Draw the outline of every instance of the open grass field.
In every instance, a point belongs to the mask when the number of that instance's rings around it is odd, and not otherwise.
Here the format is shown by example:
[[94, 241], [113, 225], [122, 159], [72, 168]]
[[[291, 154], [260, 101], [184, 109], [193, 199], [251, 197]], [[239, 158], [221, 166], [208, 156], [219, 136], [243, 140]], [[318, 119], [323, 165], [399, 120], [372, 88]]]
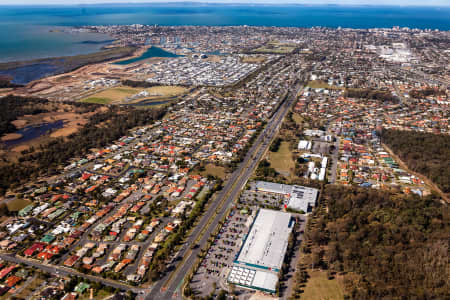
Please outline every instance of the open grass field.
[[293, 120], [297, 123], [296, 124], [300, 125], [302, 124], [304, 119], [303, 118], [302, 116], [297, 113], [293, 113], [292, 116]]
[[18, 211], [30, 204], [31, 204], [31, 201], [26, 200], [22, 199], [16, 199], [9, 201], [7, 204], [8, 209], [11, 211]]
[[221, 166], [217, 166], [211, 163], [205, 166], [205, 170], [201, 172], [197, 172], [200, 173], [198, 174], [204, 176], [211, 175], [216, 176], [222, 179], [225, 179], [226, 175], [226, 170], [225, 168]]
[[254, 52], [267, 53], [272, 53], [285, 54], [293, 52], [296, 48], [297, 46], [293, 44], [288, 44], [276, 42], [270, 42], [265, 45], [261, 47], [254, 50]]
[[150, 94], [158, 94], [162, 96], [170, 96], [179, 95], [185, 92], [186, 92], [187, 89], [183, 87], [177, 86], [156, 86], [154, 87], [153, 87], [146, 89]]
[[120, 102], [125, 100], [125, 98], [133, 95], [139, 93], [143, 89], [134, 88], [118, 87], [114, 87], [116, 88], [111, 88], [94, 94], [86, 98], [81, 100], [80, 102], [94, 103], [99, 104], [108, 104], [114, 102]]
[[[102, 290], [98, 290], [96, 296], [95, 294], [93, 299], [97, 300], [106, 299], [109, 297], [113, 296], [112, 294], [107, 292], [107, 291]], [[90, 298], [90, 290], [87, 290], [77, 299], [82, 300], [88, 300], [93, 298]]]
[[344, 89], [336, 86], [331, 86], [327, 83], [321, 80], [313, 80], [315, 81], [310, 81], [307, 85], [307, 87], [309, 87], [313, 89], [321, 89], [319, 88], [328, 89], [333, 89], [337, 90], [340, 89]]
[[278, 151], [276, 152], [269, 152], [269, 159], [271, 166], [272, 167], [278, 172], [284, 175], [291, 175], [292, 171], [295, 167], [295, 163], [292, 157], [292, 152], [289, 148], [289, 142], [285, 141], [282, 141]]
[[344, 299], [344, 293], [342, 285], [341, 279], [336, 279], [328, 280], [326, 272], [320, 271], [311, 271], [309, 273], [310, 277], [304, 289], [304, 293], [301, 295], [301, 299], [308, 300], [325, 300], [323, 299], [332, 300], [339, 300]]
[[[136, 88], [120, 86], [104, 90], [89, 96], [79, 101], [82, 102], [102, 104], [108, 104], [131, 103], [135, 103], [143, 100], [160, 99], [180, 95], [184, 93], [187, 89], [183, 87], [175, 86], [157, 86], [149, 88]], [[142, 98], [131, 100], [127, 100], [128, 97], [131, 97], [145, 90], [150, 94], [147, 96]]]

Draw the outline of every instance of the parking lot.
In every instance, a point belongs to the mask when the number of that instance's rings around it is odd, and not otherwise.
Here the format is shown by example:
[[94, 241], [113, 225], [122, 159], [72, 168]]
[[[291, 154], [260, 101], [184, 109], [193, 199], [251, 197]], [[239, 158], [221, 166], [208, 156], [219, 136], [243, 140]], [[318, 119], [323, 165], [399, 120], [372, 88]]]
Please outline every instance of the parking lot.
[[265, 208], [281, 208], [285, 199], [284, 195], [270, 194], [264, 192], [256, 191], [255, 182], [251, 182], [249, 185], [250, 189], [243, 191], [240, 197], [239, 202], [241, 205], [250, 207], [253, 206]]
[[216, 237], [211, 247], [204, 258], [200, 267], [195, 274], [191, 282], [191, 288], [197, 295], [203, 297], [208, 295], [216, 289], [216, 292], [226, 288], [226, 279], [229, 271], [242, 243], [244, 235], [248, 232], [252, 217], [240, 210], [234, 209], [228, 217], [219, 233]]

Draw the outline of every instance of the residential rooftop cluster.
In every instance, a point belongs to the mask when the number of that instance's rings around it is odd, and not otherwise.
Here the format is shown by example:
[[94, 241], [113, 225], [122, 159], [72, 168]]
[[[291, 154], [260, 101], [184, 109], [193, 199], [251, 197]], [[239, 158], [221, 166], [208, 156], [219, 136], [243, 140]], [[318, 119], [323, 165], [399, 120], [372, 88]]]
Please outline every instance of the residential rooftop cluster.
[[255, 71], [259, 66], [258, 64], [242, 63], [237, 55], [220, 57], [219, 61], [210, 61], [199, 58], [195, 59], [187, 58], [178, 58], [168, 59], [151, 65], [145, 71], [151, 76], [146, 80], [147, 82], [170, 85], [186, 85], [203, 86], [201, 85], [224, 86], [234, 84], [249, 74]]
[[[342, 90], [314, 89], [306, 89], [295, 108], [300, 115], [316, 120], [323, 120], [320, 126], [326, 125], [328, 134], [338, 138], [339, 161], [336, 174], [338, 183], [347, 184], [357, 184], [365, 187], [382, 188], [395, 188], [407, 193], [413, 192], [422, 195], [429, 193], [429, 189], [421, 179], [403, 170], [381, 143], [380, 132], [383, 128], [393, 128], [393, 122], [400, 124], [402, 119], [407, 120], [408, 110], [410, 116], [415, 116], [420, 107], [416, 111], [413, 102], [408, 105], [403, 105], [399, 99], [394, 102], [346, 97]], [[436, 132], [436, 126], [427, 129], [426, 122], [420, 123], [411, 123], [407, 130], [412, 130]], [[446, 120], [441, 123], [439, 133], [445, 133], [449, 130]]]
[[[57, 100], [66, 100], [77, 94], [110, 87], [125, 79], [139, 80], [158, 85], [185, 85], [190, 87], [188, 94], [172, 99], [164, 120], [131, 130], [127, 135], [100, 149], [94, 149], [86, 156], [73, 158], [56, 176], [22, 186], [16, 196], [28, 204], [15, 215], [1, 223], [0, 249], [17, 257], [77, 274], [87, 274], [141, 287], [155, 279], [175, 256], [174, 241], [187, 224], [196, 224], [192, 218], [217, 185], [220, 179], [204, 170], [206, 166], [226, 169], [223, 179], [233, 178], [231, 171], [244, 158], [247, 150], [260, 132], [266, 137], [269, 133], [264, 129], [267, 122], [276, 122], [277, 110], [294, 99], [292, 111], [299, 119], [290, 131], [289, 154], [294, 154], [296, 171], [302, 165], [303, 174], [293, 176], [303, 183], [290, 184], [274, 182], [250, 180], [226, 213], [225, 217], [202, 250], [188, 286], [201, 296], [206, 297], [222, 288], [229, 290], [235, 286], [246, 300], [253, 289], [275, 294], [282, 263], [292, 247], [290, 236], [300, 236], [309, 213], [316, 205], [319, 189], [308, 187], [316, 184], [331, 183], [397, 191], [401, 193], [425, 195], [432, 191], [428, 185], [405, 168], [382, 142], [380, 132], [385, 129], [410, 130], [449, 135], [449, 102], [450, 58], [448, 50], [449, 32], [403, 28], [379, 29], [230, 27], [125, 25], [121, 26], [89, 26], [74, 30], [108, 33], [118, 41], [114, 46], [151, 44], [187, 56], [149, 60], [123, 66], [108, 64], [88, 70], [87, 77], [58, 78], [72, 82], [60, 90], [49, 83], [50, 91], [37, 84], [34, 89]], [[0, 271], [3, 286], [13, 287], [25, 279], [8, 263]], [[82, 283], [69, 293], [83, 294], [89, 287]]]
[[[172, 107], [164, 121], [137, 128], [108, 146], [92, 150], [87, 156], [74, 158], [57, 176], [21, 187], [20, 197], [31, 203], [20, 210], [17, 217], [10, 218], [2, 225], [5, 230], [1, 241], [2, 249], [17, 252], [18, 257], [40, 261], [46, 264], [67, 268], [86, 274], [137, 284], [148, 282], [157, 268], [153, 259], [182, 225], [197, 204], [213, 189], [217, 179], [208, 178], [192, 171], [202, 164], [227, 165], [238, 160], [251, 140], [284, 99], [286, 92], [282, 89], [295, 80], [297, 64], [288, 62], [273, 61], [274, 67], [260, 73], [243, 87], [237, 89], [238, 97], [217, 88], [201, 88]], [[276, 75], [274, 79], [266, 83], [264, 77]]]
[[114, 46], [141, 45], [153, 45], [182, 54], [197, 53], [203, 53], [207, 54], [214, 53], [241, 53], [243, 49], [250, 50], [258, 47], [263, 43], [279, 39], [285, 42], [296, 42], [296, 33], [300, 31], [295, 28], [290, 28], [272, 27], [272, 28], [249, 26], [164, 26], [135, 24], [133, 25], [97, 26], [85, 26], [74, 30], [104, 33], [110, 35], [116, 39]]
[[[179, 115], [175, 114], [163, 125], [159, 123], [138, 129], [103, 149], [99, 149], [67, 166], [61, 175], [37, 186], [23, 189], [23, 198], [34, 201], [19, 212], [18, 217], [8, 221], [1, 241], [3, 249], [20, 251], [24, 257], [32, 257], [52, 264], [75, 268], [90, 273], [122, 278], [131, 281], [145, 280], [146, 271], [151, 267], [152, 257], [169, 235], [183, 222], [180, 216], [189, 213], [200, 195], [205, 195], [213, 182], [203, 176], [187, 174], [199, 161], [193, 157], [202, 144], [209, 145], [219, 144], [229, 136], [226, 129], [234, 127], [230, 120], [197, 115], [190, 120], [186, 114], [181, 121]], [[237, 126], [237, 131], [229, 132], [237, 137], [245, 131]], [[200, 159], [219, 160], [204, 156], [198, 155]], [[203, 153], [215, 148], [203, 148]], [[202, 118], [208, 123], [200, 126]], [[225, 146], [232, 147], [224, 141]], [[222, 126], [222, 131], [216, 131]]]

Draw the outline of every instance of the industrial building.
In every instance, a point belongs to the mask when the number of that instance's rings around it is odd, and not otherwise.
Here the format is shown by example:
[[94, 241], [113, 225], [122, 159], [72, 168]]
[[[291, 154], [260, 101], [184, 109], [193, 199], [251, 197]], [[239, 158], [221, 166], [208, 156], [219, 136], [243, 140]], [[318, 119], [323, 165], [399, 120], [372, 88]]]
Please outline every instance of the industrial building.
[[271, 293], [275, 292], [278, 279], [278, 273], [282, 266], [285, 254], [288, 244], [288, 240], [295, 223], [290, 213], [283, 212], [266, 209], [260, 209], [257, 214], [253, 222], [240, 250], [237, 255], [232, 268], [228, 276], [228, 282], [244, 287], [263, 291]]
[[298, 144], [298, 150], [311, 150], [312, 146], [312, 142], [307, 140], [300, 140]]
[[294, 185], [288, 185], [275, 183], [262, 181], [256, 181], [256, 190], [258, 191], [279, 194], [285, 195], [286, 199], [285, 203], [286, 207], [299, 211], [310, 212], [315, 205], [317, 198], [318, 194], [318, 190], [314, 188], [307, 187]]
[[287, 204], [287, 207], [291, 208], [298, 211], [301, 210], [305, 212], [310, 212], [314, 206], [315, 206], [318, 194], [318, 189], [301, 186], [294, 185], [292, 188], [289, 200]]

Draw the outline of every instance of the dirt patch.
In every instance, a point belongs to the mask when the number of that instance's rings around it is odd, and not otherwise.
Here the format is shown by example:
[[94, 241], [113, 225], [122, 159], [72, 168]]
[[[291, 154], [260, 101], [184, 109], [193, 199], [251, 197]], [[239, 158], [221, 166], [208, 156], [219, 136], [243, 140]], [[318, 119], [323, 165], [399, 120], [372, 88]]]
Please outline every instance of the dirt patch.
[[25, 150], [27, 150], [31, 147], [28, 145], [21, 145], [16, 147], [15, 147], [11, 149], [11, 151], [19, 153]]
[[21, 138], [22, 136], [21, 134], [15, 133], [10, 133], [8, 134], [7, 134], [3, 136], [2, 136], [0, 140], [3, 142], [16, 140]]
[[84, 119], [80, 114], [68, 112], [69, 113], [60, 113], [52, 114], [44, 116], [43, 120], [46, 122], [54, 122], [60, 120], [64, 120], [68, 122], [72, 122], [77, 120]]
[[213, 56], [208, 56], [208, 58], [206, 60], [213, 62], [219, 62], [221, 61], [221, 57], [216, 55], [211, 55]]
[[0, 89], [0, 97], [6, 96], [10, 94], [15, 90], [11, 88], [2, 88], [4, 89]]
[[7, 203], [7, 206], [10, 211], [18, 211], [22, 209], [33, 202], [23, 199], [17, 199], [17, 198], [12, 200]]
[[[88, 98], [93, 95], [107, 89], [118, 85], [118, 83], [112, 83], [107, 85], [97, 84], [92, 85], [88, 83], [100, 79], [106, 78], [119, 80], [130, 79], [143, 75], [138, 72], [134, 72], [138, 69], [148, 65], [153, 64], [165, 58], [150, 58], [144, 61], [135, 64], [122, 66], [113, 64], [125, 58], [117, 58], [119, 59], [100, 63], [89, 64], [67, 73], [46, 77], [32, 82], [23, 87], [14, 89], [14, 94], [25, 96], [34, 96], [43, 97], [49, 100], [64, 101], [76, 101]], [[140, 56], [149, 48], [143, 47], [136, 50], [132, 55], [127, 57], [127, 59]]]
[[264, 56], [244, 56], [246, 57], [242, 57], [241, 60], [242, 63], [250, 63], [254, 64], [254, 63], [258, 64], [262, 64], [263, 63], [266, 61], [266, 57]]
[[86, 116], [75, 113], [60, 113], [62, 114], [48, 116], [43, 119], [48, 122], [52, 122], [62, 120], [65, 122], [64, 127], [55, 131], [50, 134], [50, 137], [54, 138], [59, 137], [65, 137], [77, 132], [78, 130], [88, 122]]
[[10, 123], [12, 124], [17, 128], [22, 128], [26, 126], [28, 122], [27, 120], [19, 119], [17, 120], [15, 120]]
[[61, 137], [65, 137], [77, 132], [79, 129], [78, 125], [73, 127], [70, 127], [59, 129], [54, 132], [50, 134], [50, 137], [54, 138]]

